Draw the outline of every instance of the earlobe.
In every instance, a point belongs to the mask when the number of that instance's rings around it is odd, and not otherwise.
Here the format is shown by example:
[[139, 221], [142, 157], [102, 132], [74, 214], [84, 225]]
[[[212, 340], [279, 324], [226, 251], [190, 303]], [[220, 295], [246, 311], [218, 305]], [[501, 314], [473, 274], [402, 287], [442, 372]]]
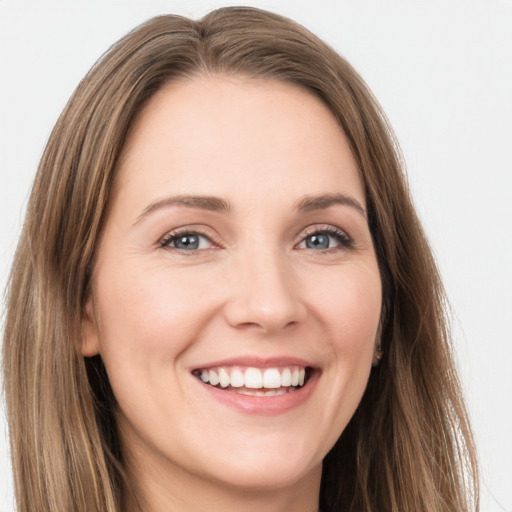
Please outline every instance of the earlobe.
[[372, 366], [375, 367], [379, 365], [381, 361], [383, 353], [381, 344], [379, 342], [375, 349], [372, 362]]
[[386, 310], [384, 305], [381, 312], [380, 317], [379, 327], [377, 329], [377, 333], [375, 336], [375, 347], [373, 351], [373, 355], [372, 364], [373, 367], [379, 366], [383, 354], [382, 345], [382, 326], [384, 322]]
[[381, 320], [379, 324], [376, 336], [374, 352], [372, 362], [372, 367], [376, 367], [380, 364], [383, 354], [382, 344], [381, 340], [382, 336], [382, 327], [383, 319], [381, 314]]
[[85, 357], [92, 357], [99, 354], [99, 342], [98, 329], [94, 310], [92, 297], [89, 297], [83, 311], [82, 318], [82, 329], [81, 354]]

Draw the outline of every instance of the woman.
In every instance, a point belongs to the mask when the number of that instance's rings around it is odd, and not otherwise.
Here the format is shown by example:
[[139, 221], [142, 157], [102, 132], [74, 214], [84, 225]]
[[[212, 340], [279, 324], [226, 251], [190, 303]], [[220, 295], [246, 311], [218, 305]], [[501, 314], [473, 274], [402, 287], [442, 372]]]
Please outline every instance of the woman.
[[51, 136], [40, 165], [11, 277], [4, 347], [4, 369], [18, 510], [271, 510], [413, 510], [448, 511], [477, 508], [476, 465], [471, 435], [452, 360], [443, 315], [443, 292], [431, 254], [411, 204], [391, 131], [369, 90], [347, 62], [302, 27], [276, 15], [247, 7], [216, 10], [197, 22], [171, 15], [150, 20], [120, 41], [93, 67], [68, 103]]

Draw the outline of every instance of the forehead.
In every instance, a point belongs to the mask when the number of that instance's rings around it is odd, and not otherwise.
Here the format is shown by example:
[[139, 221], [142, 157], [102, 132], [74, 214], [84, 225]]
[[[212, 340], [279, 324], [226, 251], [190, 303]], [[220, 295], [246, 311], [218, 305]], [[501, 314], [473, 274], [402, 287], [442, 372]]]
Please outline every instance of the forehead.
[[351, 193], [364, 205], [364, 192], [358, 169], [345, 136], [334, 116], [321, 100], [308, 91], [290, 83], [235, 77], [213, 77], [209, 76], [169, 83], [154, 95], [135, 119], [123, 150], [117, 183], [118, 189], [128, 193], [132, 189], [140, 196], [158, 193], [189, 194], [203, 194], [223, 196], [240, 195], [248, 200], [259, 193], [266, 194], [271, 190], [279, 197], [335, 192]]

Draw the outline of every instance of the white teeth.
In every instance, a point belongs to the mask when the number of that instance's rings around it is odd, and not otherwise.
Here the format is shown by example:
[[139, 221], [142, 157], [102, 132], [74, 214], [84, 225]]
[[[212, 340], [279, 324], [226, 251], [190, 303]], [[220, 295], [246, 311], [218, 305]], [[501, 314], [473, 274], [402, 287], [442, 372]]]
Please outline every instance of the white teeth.
[[256, 368], [248, 368], [245, 372], [245, 387], [252, 389], [257, 389], [263, 387], [263, 380], [262, 375], [260, 370]]
[[214, 386], [218, 384], [219, 384], [220, 380], [218, 375], [214, 370], [210, 370], [209, 373], [209, 383]]
[[233, 369], [231, 372], [231, 386], [236, 388], [244, 386], [245, 382], [243, 373], [238, 369]]
[[202, 382], [223, 388], [245, 388], [239, 390], [242, 394], [260, 395], [254, 391], [247, 390], [262, 390], [262, 396], [268, 396], [281, 395], [289, 391], [293, 391], [296, 387], [304, 385], [306, 377], [306, 369], [295, 366], [285, 367], [280, 369], [276, 367], [264, 369], [265, 370], [254, 367], [247, 367], [244, 372], [240, 367], [217, 367], [213, 369], [206, 369], [198, 370], [194, 373]]
[[236, 391], [236, 393], [248, 396], [255, 396], [260, 397], [275, 396], [287, 394], [289, 391], [283, 388], [278, 389], [271, 389], [266, 391], [258, 390], [241, 389]]
[[219, 372], [219, 376], [220, 384], [222, 388], [226, 388], [230, 383], [230, 377], [224, 368], [220, 368]]
[[287, 387], [292, 385], [292, 378], [290, 369], [286, 368], [282, 371], [281, 378], [281, 385]]
[[281, 376], [277, 368], [270, 368], [264, 371], [263, 378], [263, 388], [281, 388]]

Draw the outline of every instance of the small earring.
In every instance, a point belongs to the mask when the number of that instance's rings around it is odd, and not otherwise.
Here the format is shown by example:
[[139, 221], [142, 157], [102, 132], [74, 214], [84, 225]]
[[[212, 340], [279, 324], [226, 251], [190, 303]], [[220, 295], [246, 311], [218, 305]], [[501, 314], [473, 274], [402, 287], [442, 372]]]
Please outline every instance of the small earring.
[[383, 355], [382, 351], [382, 347], [381, 344], [379, 344], [376, 349], [376, 351], [374, 355], [374, 360], [373, 358], [372, 366], [375, 367], [379, 365], [381, 361]]

